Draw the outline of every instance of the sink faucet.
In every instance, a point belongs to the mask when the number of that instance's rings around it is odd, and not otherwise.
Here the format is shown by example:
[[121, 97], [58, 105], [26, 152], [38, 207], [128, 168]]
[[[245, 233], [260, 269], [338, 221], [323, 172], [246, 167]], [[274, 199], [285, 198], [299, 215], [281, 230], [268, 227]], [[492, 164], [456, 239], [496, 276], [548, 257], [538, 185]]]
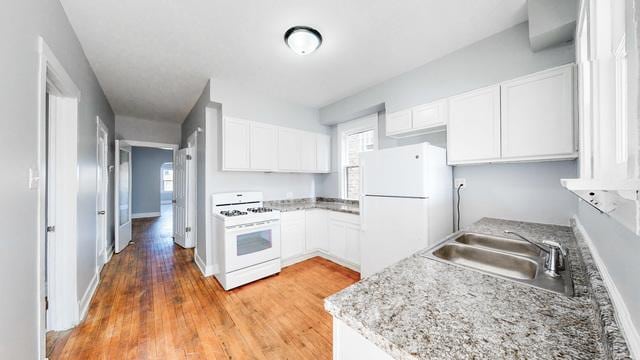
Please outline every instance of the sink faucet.
[[551, 277], [556, 278], [560, 276], [559, 271], [564, 270], [565, 258], [567, 254], [566, 250], [558, 243], [553, 241], [545, 240], [541, 243], [529, 239], [520, 234], [513, 231], [504, 230], [504, 233], [514, 235], [534, 245], [547, 254], [545, 259], [544, 270], [545, 274]]

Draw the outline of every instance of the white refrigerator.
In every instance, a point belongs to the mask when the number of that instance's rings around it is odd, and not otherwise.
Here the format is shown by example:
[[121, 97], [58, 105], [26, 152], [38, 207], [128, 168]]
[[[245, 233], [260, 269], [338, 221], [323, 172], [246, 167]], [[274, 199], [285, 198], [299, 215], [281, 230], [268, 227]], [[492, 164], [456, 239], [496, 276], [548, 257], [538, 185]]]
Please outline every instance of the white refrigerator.
[[376, 273], [406, 257], [435, 243], [453, 231], [452, 168], [446, 164], [446, 150], [426, 143], [418, 144], [362, 153], [361, 158], [361, 229], [362, 233], [361, 250], [361, 277], [367, 277]]

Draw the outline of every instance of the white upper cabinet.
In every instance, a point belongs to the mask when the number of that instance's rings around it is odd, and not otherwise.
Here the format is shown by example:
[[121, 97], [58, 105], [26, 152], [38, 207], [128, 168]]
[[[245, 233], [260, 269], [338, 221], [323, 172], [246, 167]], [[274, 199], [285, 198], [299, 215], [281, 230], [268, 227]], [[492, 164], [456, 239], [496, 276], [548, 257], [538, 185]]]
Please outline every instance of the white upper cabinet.
[[251, 165], [250, 158], [250, 143], [251, 125], [250, 121], [226, 117], [223, 119], [222, 133], [223, 131], [223, 170], [249, 170]]
[[412, 114], [411, 109], [407, 109], [409, 110], [405, 110], [387, 114], [386, 121], [386, 134], [390, 135], [407, 132], [412, 130]]
[[222, 127], [222, 171], [298, 172], [309, 173], [325, 173], [330, 172], [331, 139], [328, 135], [309, 132], [252, 121], [228, 117], [224, 117]]
[[300, 132], [294, 129], [282, 128], [278, 128], [278, 169], [282, 171], [291, 171], [293, 172], [301, 170], [301, 141]]
[[250, 144], [251, 142], [250, 161], [252, 170], [271, 171], [275, 170], [277, 166], [278, 136], [278, 131], [277, 127], [266, 124], [251, 122], [251, 131]]
[[424, 129], [428, 129], [445, 126], [447, 122], [446, 115], [447, 100], [440, 100], [428, 104], [417, 106], [412, 109], [412, 128], [416, 130]]
[[501, 128], [502, 142], [501, 146], [503, 159], [530, 159], [576, 158], [577, 154], [574, 131], [574, 93], [573, 64], [544, 71], [502, 83], [501, 88], [501, 103], [502, 115]]
[[304, 172], [315, 172], [317, 169], [317, 137], [315, 133], [304, 132], [300, 132], [299, 136], [300, 142], [300, 156], [301, 170]]
[[449, 98], [449, 115], [447, 133], [447, 155], [449, 164], [460, 164], [499, 159], [500, 155], [500, 85], [494, 85]]
[[330, 158], [331, 150], [331, 140], [330, 136], [321, 134], [317, 134], [316, 142], [317, 146], [317, 161], [316, 163], [318, 172], [326, 173], [330, 172], [331, 168], [331, 156]]

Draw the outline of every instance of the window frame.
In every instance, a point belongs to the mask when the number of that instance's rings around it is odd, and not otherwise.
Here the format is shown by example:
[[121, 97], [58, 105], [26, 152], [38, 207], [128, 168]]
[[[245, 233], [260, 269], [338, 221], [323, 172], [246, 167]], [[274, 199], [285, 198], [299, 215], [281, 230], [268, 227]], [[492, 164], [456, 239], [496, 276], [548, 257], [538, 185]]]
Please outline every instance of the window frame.
[[378, 150], [379, 143], [378, 132], [378, 112], [370, 115], [352, 120], [342, 123], [337, 126], [338, 151], [339, 169], [338, 173], [340, 190], [340, 197], [344, 199], [355, 200], [359, 200], [358, 198], [354, 199], [350, 199], [347, 197], [346, 168], [349, 166], [346, 152], [347, 144], [346, 144], [348, 136], [362, 132], [373, 130], [373, 151]]
[[[160, 170], [161, 174], [160, 175], [160, 183], [161, 189], [160, 189], [162, 193], [170, 193], [174, 191], [175, 190], [174, 185], [175, 187], [174, 171], [172, 162], [162, 163]], [[164, 172], [168, 167], [172, 174], [172, 178], [171, 180], [165, 180], [164, 173]], [[166, 191], [165, 188], [165, 182], [169, 182], [170, 181], [172, 184], [172, 190], [170, 191]]]

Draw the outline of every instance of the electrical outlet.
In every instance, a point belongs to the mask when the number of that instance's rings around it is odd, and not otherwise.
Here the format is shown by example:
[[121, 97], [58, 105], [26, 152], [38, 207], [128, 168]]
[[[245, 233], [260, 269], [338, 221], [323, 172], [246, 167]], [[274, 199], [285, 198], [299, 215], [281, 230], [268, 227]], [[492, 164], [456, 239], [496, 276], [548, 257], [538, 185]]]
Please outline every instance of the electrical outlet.
[[454, 181], [454, 185], [455, 189], [457, 189], [461, 186], [462, 186], [461, 190], [465, 189], [466, 187], [466, 179], [462, 178], [456, 178]]

